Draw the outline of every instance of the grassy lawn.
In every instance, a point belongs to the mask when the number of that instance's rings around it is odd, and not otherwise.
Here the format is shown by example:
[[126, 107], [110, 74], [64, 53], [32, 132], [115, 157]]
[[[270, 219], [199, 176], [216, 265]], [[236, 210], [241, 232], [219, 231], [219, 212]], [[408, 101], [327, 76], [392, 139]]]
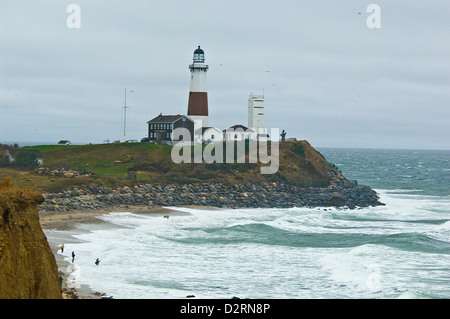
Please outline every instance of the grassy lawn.
[[[278, 172], [274, 174], [264, 175], [260, 173], [261, 163], [250, 164], [247, 159], [244, 163], [185, 163], [177, 164], [172, 161], [171, 155], [172, 147], [164, 144], [142, 143], [120, 143], [85, 145], [42, 145], [27, 147], [23, 149], [39, 150], [44, 158], [44, 167], [53, 170], [70, 170], [82, 173], [91, 172], [96, 176], [71, 178], [62, 176], [40, 175], [37, 170], [21, 170], [8, 167], [0, 168], [0, 179], [9, 176], [21, 186], [33, 188], [46, 192], [55, 192], [75, 187], [96, 186], [112, 187], [134, 183], [127, 179], [129, 169], [137, 170], [137, 183], [176, 183], [209, 182], [221, 182], [230, 184], [243, 183], [274, 182], [281, 181], [303, 186], [313, 186], [328, 185], [329, 179], [326, 170], [333, 169], [323, 156], [315, 150], [305, 140], [280, 144], [280, 164]], [[194, 153], [193, 146], [191, 152], [192, 157]]]
[[110, 178], [123, 178], [127, 176], [128, 169], [134, 167], [137, 161], [141, 161], [150, 158], [156, 154], [165, 159], [170, 158], [171, 147], [167, 145], [160, 145], [145, 143], [117, 143], [113, 144], [77, 145], [40, 145], [26, 148], [38, 150], [44, 155], [44, 166], [59, 169], [82, 171], [89, 171], [101, 177]]

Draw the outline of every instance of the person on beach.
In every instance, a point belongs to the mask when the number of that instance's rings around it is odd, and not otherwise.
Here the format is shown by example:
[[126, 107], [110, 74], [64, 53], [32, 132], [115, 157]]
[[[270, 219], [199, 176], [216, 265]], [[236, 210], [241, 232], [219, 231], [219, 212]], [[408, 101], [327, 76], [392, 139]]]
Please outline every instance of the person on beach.
[[96, 265], [99, 265], [100, 261], [98, 258], [97, 258], [95, 262]]
[[63, 253], [64, 249], [64, 243], [62, 243], [61, 248], [61, 253]]
[[72, 253], [72, 264], [74, 262], [75, 254], [73, 250]]

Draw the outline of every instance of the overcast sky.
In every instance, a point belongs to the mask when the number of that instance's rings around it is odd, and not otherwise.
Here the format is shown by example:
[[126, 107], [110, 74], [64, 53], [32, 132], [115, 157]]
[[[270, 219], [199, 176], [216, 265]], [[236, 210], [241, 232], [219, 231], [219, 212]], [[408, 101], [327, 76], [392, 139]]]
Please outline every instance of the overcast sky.
[[[237, 124], [247, 125], [247, 104], [249, 93], [265, 95], [265, 127], [285, 129], [288, 137], [307, 140], [315, 147], [342, 147], [450, 149], [450, 1], [413, 1], [341, 0], [324, 1], [278, 0], [135, 0], [119, 1], [93, 0], [47, 1], [2, 0], [0, 14], [0, 142], [56, 142], [65, 138], [75, 143], [100, 143], [123, 139], [124, 90], [127, 89], [127, 138], [139, 140], [147, 135], [147, 121], [159, 114], [186, 114], [190, 79], [189, 64], [198, 45], [204, 48], [208, 72], [209, 123], [221, 129]], [[74, 3], [80, 7], [80, 28], [69, 28], [67, 6]], [[368, 28], [367, 19], [375, 23], [367, 9], [371, 3], [380, 7], [380, 28]]]

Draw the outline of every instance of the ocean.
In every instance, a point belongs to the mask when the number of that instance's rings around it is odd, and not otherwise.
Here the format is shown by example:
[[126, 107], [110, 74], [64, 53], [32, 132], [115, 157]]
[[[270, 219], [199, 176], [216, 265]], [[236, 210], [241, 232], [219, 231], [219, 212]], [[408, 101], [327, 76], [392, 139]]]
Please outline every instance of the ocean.
[[[69, 261], [71, 252], [75, 251], [76, 278], [81, 283], [115, 298], [185, 298], [190, 295], [200, 298], [265, 298], [274, 299], [319, 298], [400, 298], [450, 298], [450, 151], [350, 149], [317, 148], [329, 161], [337, 165], [347, 178], [369, 186], [376, 190], [385, 206], [362, 208], [353, 210], [321, 207], [313, 208], [263, 209], [214, 209], [172, 208], [185, 214], [172, 215], [168, 218], [127, 212], [113, 212], [100, 218], [110, 223], [85, 225], [70, 234], [79, 241], [67, 244], [64, 253], [57, 252]], [[98, 266], [94, 262], [98, 257], [101, 261]]]

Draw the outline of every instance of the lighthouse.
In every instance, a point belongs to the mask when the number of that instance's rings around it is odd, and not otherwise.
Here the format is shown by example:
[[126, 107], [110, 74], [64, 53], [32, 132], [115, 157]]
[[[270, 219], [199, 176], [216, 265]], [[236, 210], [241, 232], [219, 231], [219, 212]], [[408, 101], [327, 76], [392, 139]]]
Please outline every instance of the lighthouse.
[[205, 60], [204, 51], [199, 47], [194, 51], [193, 60], [193, 64], [189, 65], [189, 68], [191, 73], [190, 88], [188, 106], [188, 110], [187, 114], [193, 121], [200, 120], [202, 121], [202, 127], [208, 127], [208, 109], [207, 88], [206, 84], [208, 65], [205, 64]]

